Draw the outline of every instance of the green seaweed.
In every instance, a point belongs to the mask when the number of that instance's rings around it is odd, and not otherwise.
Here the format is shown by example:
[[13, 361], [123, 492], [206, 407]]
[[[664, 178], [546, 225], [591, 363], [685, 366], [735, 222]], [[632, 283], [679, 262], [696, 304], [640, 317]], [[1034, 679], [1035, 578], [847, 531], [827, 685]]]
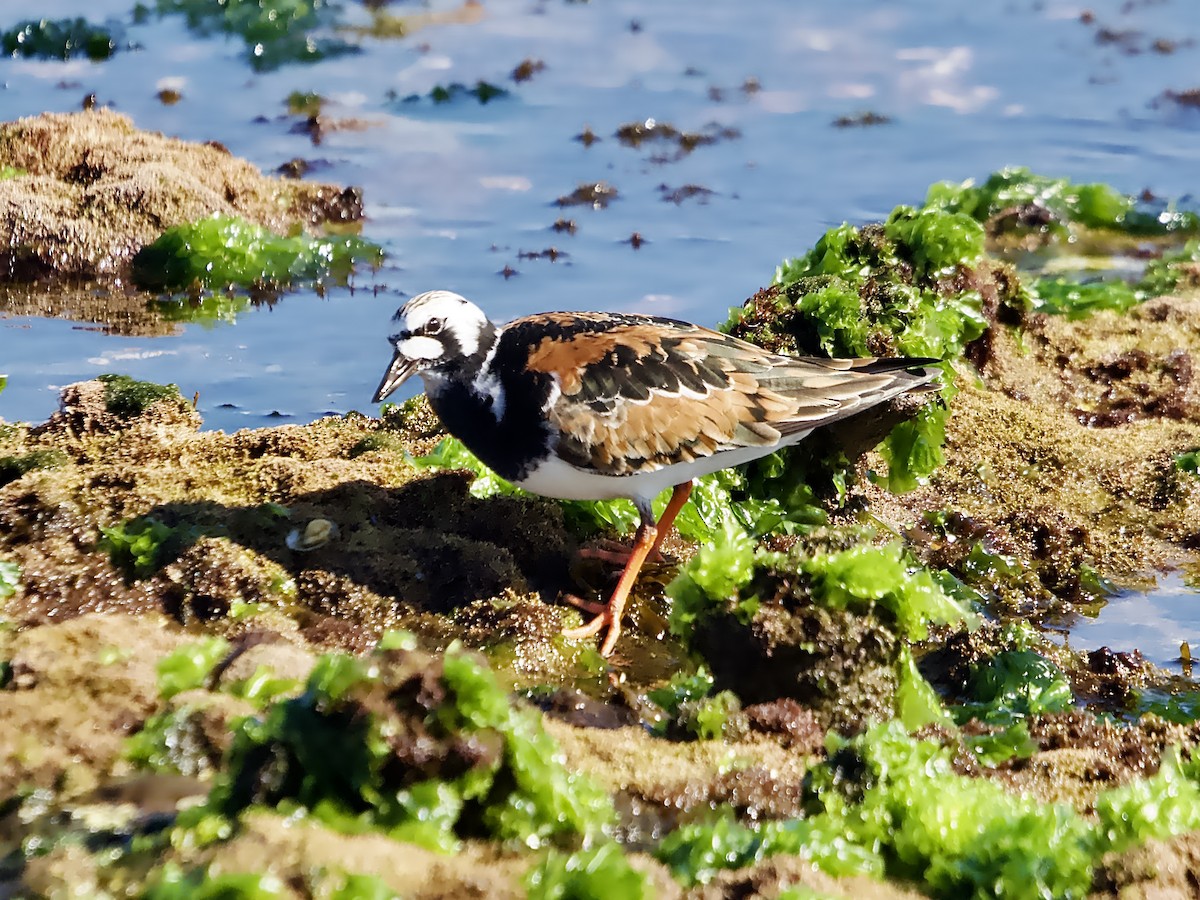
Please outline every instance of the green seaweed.
[[320, 885], [321, 889], [319, 893], [314, 893], [314, 897], [318, 897], [322, 900], [400, 900], [401, 894], [393, 890], [380, 878], [373, 875], [358, 873], [340, 873], [335, 875], [326, 876]]
[[[1195, 264], [1200, 257], [1200, 240], [1150, 263], [1142, 280], [1134, 285], [1115, 279], [1081, 283], [1060, 278], [1043, 278], [1025, 287], [1013, 269], [986, 257], [984, 223], [991, 227], [999, 217], [1031, 207], [1047, 213], [1042, 230], [1068, 239], [1074, 226], [1144, 235], [1200, 233], [1200, 214], [1169, 207], [1152, 208], [1103, 184], [1078, 184], [1013, 168], [992, 174], [982, 186], [944, 182], [932, 185], [921, 208], [898, 206], [883, 223], [859, 227], [845, 224], [829, 229], [805, 255], [783, 261], [775, 273], [774, 286], [733, 311], [722, 329], [777, 351], [847, 357], [888, 355], [952, 360], [987, 330], [981, 287], [996, 292], [999, 307], [1019, 315], [1032, 309], [1079, 318], [1103, 309], [1124, 311], [1143, 300], [1198, 281]], [[886, 475], [875, 478], [896, 493], [919, 487], [941, 463], [948, 411], [944, 405], [929, 404], [895, 427], [878, 448], [887, 465]], [[953, 397], [952, 375], [947, 369], [942, 377], [945, 401]]]
[[[140, 729], [125, 741], [123, 756], [137, 767], [153, 771], [178, 773], [194, 777], [208, 776], [219, 767], [219, 754], [206, 735], [198, 715], [202, 707], [195, 704], [185, 704], [156, 712], [147, 719]], [[209, 636], [180, 647], [160, 660], [156, 666], [159, 696], [168, 700], [187, 691], [211, 688], [212, 673], [229, 654], [232, 645], [220, 636]], [[294, 693], [300, 685], [292, 679], [277, 678], [261, 665], [250, 677], [222, 687], [220, 692], [245, 699], [260, 709], [285, 693]]]
[[1032, 649], [1004, 650], [984, 662], [972, 667], [968, 688], [972, 701], [958, 708], [960, 719], [976, 718], [991, 724], [1007, 725], [1033, 715], [1066, 711], [1072, 707], [1074, 698], [1066, 675], [1052, 662]]
[[714, 678], [702, 667], [694, 673], [677, 673], [665, 684], [648, 692], [647, 698], [662, 710], [663, 715], [650, 729], [657, 736], [694, 738], [709, 740], [725, 737], [742, 705], [731, 691], [723, 691], [713, 694]]
[[[983, 231], [978, 223], [966, 216], [937, 209], [898, 206], [884, 224], [859, 227], [844, 225], [829, 230], [805, 256], [783, 261], [776, 272], [774, 283], [783, 288], [789, 305], [782, 310], [792, 318], [789, 330], [800, 352], [822, 351], [832, 356], [849, 357], [877, 355], [879, 346], [892, 347], [895, 355], [952, 359], [988, 328], [978, 292], [942, 288], [938, 281], [980, 263], [984, 253]], [[736, 308], [725, 329], [732, 329], [745, 314]]]
[[237, 294], [216, 293], [197, 296], [178, 296], [160, 297], [155, 301], [154, 308], [166, 321], [194, 323], [206, 328], [213, 328], [219, 325], [235, 324], [238, 316], [250, 310], [254, 301], [249, 297]]
[[[217, 767], [216, 754], [204, 734], [197, 716], [202, 706], [187, 704], [152, 714], [140, 729], [126, 740], [123, 756], [140, 768], [199, 776], [208, 774]], [[230, 645], [224, 638], [213, 636], [181, 647], [162, 659], [157, 665], [159, 693], [164, 700], [187, 691], [213, 687], [210, 683], [213, 670], [229, 655]], [[297, 694], [302, 685], [294, 679], [277, 676], [269, 667], [261, 665], [247, 678], [220, 686], [220, 692], [247, 701], [260, 711], [281, 698]]]
[[784, 889], [776, 895], [775, 900], [843, 900], [844, 894], [836, 895], [810, 888], [804, 885], [798, 885]]
[[619, 846], [608, 841], [594, 848], [581, 850], [568, 854], [551, 850], [542, 862], [532, 868], [524, 880], [528, 900], [608, 900], [612, 898], [642, 900], [653, 896], [653, 891], [645, 876], [632, 867]]
[[191, 777], [205, 777], [217, 770], [220, 756], [208, 744], [197, 718], [197, 710], [188, 704], [177, 708], [152, 714], [137, 732], [125, 739], [122, 756], [138, 769], [164, 773], [180, 774]]
[[910, 732], [930, 725], [953, 726], [952, 714], [946, 709], [933, 687], [920, 672], [910, 647], [901, 644], [897, 664], [897, 684], [895, 694], [895, 715]]
[[665, 589], [672, 602], [669, 622], [672, 633], [685, 638], [690, 636], [699, 621], [719, 611], [731, 610], [740, 621], [749, 622], [758, 608], [758, 599], [753, 595], [742, 597], [743, 589], [749, 585], [755, 573], [757, 559], [754, 540], [731, 520], [727, 520], [721, 533], [700, 548], [682, 567]]
[[1038, 749], [1038, 745], [1032, 738], [1024, 719], [1018, 719], [1001, 729], [987, 734], [967, 735], [963, 737], [964, 744], [979, 764], [986, 767], [994, 767], [1015, 758], [1026, 759], [1032, 756]]
[[756, 571], [779, 567], [807, 579], [811, 602], [831, 609], [863, 612], [876, 607], [883, 608], [909, 640], [922, 640], [928, 636], [928, 625], [957, 623], [972, 618], [961, 603], [946, 593], [933, 573], [909, 560], [898, 542], [880, 546], [861, 543], [842, 551], [786, 554], [756, 550], [754, 540], [731, 520], [727, 520], [724, 530], [702, 547], [682, 568], [666, 589], [674, 603], [670, 618], [672, 632], [686, 637], [700, 618], [719, 612], [731, 612], [740, 620], [747, 623], [759, 609], [759, 600], [752, 590]]
[[[1200, 828], [1200, 761], [1182, 762], [1176, 750], [1166, 752], [1158, 774], [1100, 793], [1093, 822], [1063, 804], [1047, 804], [1009, 792], [994, 781], [957, 775], [953, 767], [954, 746], [910, 737], [898, 721], [873, 726], [853, 739], [828, 738], [829, 759], [809, 770], [805, 783], [806, 819], [742, 826], [728, 812], [710, 822], [687, 824], [669, 835], [654, 852], [685, 885], [708, 881], [721, 869], [743, 867], [775, 853], [802, 853], [829, 874], [844, 875], [856, 871], [915, 883], [936, 898], [1030, 897], [1083, 898], [1091, 891], [1093, 868], [1104, 855], [1153, 839], [1163, 839]], [[1019, 744], [1022, 732], [1016, 731], [1010, 743]]]
[[180, 404], [184, 402], [177, 386], [173, 384], [162, 385], [151, 382], [136, 380], [126, 374], [101, 374], [96, 379], [105, 385], [105, 405], [108, 412], [121, 418], [130, 419], [139, 417], [153, 404], [160, 401], [175, 401]]
[[1095, 804], [1099, 835], [1105, 850], [1120, 851], [1150, 839], [1163, 839], [1200, 829], [1200, 762], [1194, 754], [1190, 761], [1184, 762], [1176, 746], [1165, 749], [1158, 772], [1147, 778], [1133, 779], [1123, 785], [1101, 793]]
[[66, 60], [75, 57], [85, 57], [95, 62], [109, 59], [118, 50], [118, 40], [111, 28], [92, 24], [82, 17], [52, 20], [48, 19], [25, 20], [0, 33], [0, 50], [5, 56], [44, 59]]
[[134, 518], [110, 527], [100, 526], [102, 537], [98, 547], [108, 553], [113, 566], [123, 571], [130, 580], [148, 577], [176, 557], [181, 550], [195, 538], [197, 531], [191, 527], [172, 527], [151, 516]]
[[952, 750], [931, 741], [914, 740], [897, 723], [875, 726], [853, 740], [830, 739], [830, 760], [811, 770], [805, 784], [811, 816], [841, 825], [852, 843], [879, 848], [887, 862], [887, 875], [914, 880], [938, 897], [1027, 896], [1082, 897], [1091, 888], [1091, 856], [1087, 824], [1067, 806], [1045, 805], [1008, 793], [997, 783], [955, 775], [952, 766]]
[[292, 895], [283, 881], [271, 873], [216, 873], [208, 867], [199, 867], [186, 872], [176, 863], [167, 861], [142, 893], [143, 900], [274, 900]]
[[[356, 51], [356, 47], [338, 38], [321, 36], [319, 32], [331, 29], [337, 24], [338, 5], [327, 0], [225, 0], [215, 3], [210, 0], [156, 0], [155, 11], [160, 15], [183, 14], [189, 28], [201, 34], [217, 32], [240, 36], [245, 45], [247, 61], [258, 71], [268, 71], [289, 63], [312, 63], [323, 59]], [[137, 19], [144, 19], [150, 10], [141, 6], [137, 12]]]
[[1154, 689], [1136, 693], [1135, 711], [1140, 715], [1151, 714], [1167, 721], [1179, 724], [1188, 725], [1200, 720], [1200, 690], [1189, 690], [1170, 692]]
[[196, 288], [219, 290], [233, 288], [279, 290], [300, 284], [345, 283], [361, 263], [376, 267], [382, 260], [382, 250], [375, 244], [354, 236], [316, 237], [305, 234], [284, 237], [241, 218], [218, 215], [196, 222], [172, 227], [138, 252], [133, 259], [133, 279], [142, 289], [161, 292], [183, 291]]
[[981, 186], [970, 179], [961, 183], [939, 182], [930, 187], [926, 199], [927, 206], [965, 214], [983, 223], [1007, 211], [1028, 207], [1043, 208], [1055, 217], [1045, 228], [1068, 237], [1067, 225], [1078, 224], [1089, 228], [1115, 230], [1135, 235], [1157, 235], [1200, 232], [1200, 215], [1191, 211], [1181, 211], [1170, 205], [1160, 208], [1153, 208], [1102, 183], [1075, 183], [1068, 179], [1038, 175], [1023, 167], [1010, 167], [991, 174]]
[[880, 547], [862, 544], [834, 553], [819, 553], [800, 561], [799, 571], [809, 576], [812, 581], [811, 591], [814, 602], [834, 609], [882, 607], [890, 613], [905, 636], [912, 641], [927, 638], [929, 625], [958, 623], [971, 618], [962, 605], [944, 592], [931, 571], [908, 560], [899, 542]]
[[826, 524], [829, 518], [822, 503], [842, 504], [846, 498], [847, 486], [846, 473], [850, 463], [840, 448], [814, 437], [797, 446], [776, 452], [736, 468], [716, 473], [717, 484], [728, 488], [728, 492], [717, 494], [713, 505], [719, 514], [707, 517], [715, 523], [710, 533], [722, 524], [726, 515], [731, 514], [746, 531], [757, 536], [773, 533], [802, 534], [814, 527]]
[[11, 561], [0, 559], [0, 601], [13, 595], [20, 583], [20, 568], [18, 564]]
[[[981, 222], [995, 223], [999, 217], [1011, 214], [1019, 222], [1021, 210], [1040, 209], [1049, 215], [1044, 221], [1033, 216], [1037, 229], [1064, 242], [1074, 239], [1075, 226], [1145, 236], [1200, 233], [1200, 213], [1178, 210], [1171, 204], [1154, 208], [1101, 183], [1077, 184], [1067, 179], [1037, 175], [1024, 168], [1009, 168], [993, 174], [980, 186], [969, 180], [960, 184], [942, 182], [931, 186], [926, 199], [926, 206], [968, 215]], [[1147, 298], [1171, 292], [1183, 284], [1196, 282], [1196, 274], [1187, 267], [1200, 259], [1200, 242], [1191, 240], [1183, 247], [1149, 263], [1142, 278], [1134, 284], [1112, 278], [1083, 282], [1054, 277], [1038, 279], [1029, 292], [1038, 310], [1079, 319], [1105, 309], [1123, 312]]]
[[1165, 252], [1162, 256], [1149, 262], [1138, 286], [1150, 296], [1161, 296], [1186, 286], [1197, 286], [1200, 282], [1200, 272], [1195, 264], [1200, 263], [1200, 240], [1193, 239], [1188, 241], [1178, 250]]
[[981, 541], [976, 541], [968, 554], [958, 568], [961, 575], [972, 583], [1018, 577], [1023, 573], [1023, 566], [1014, 557], [988, 550]]
[[37, 450], [24, 454], [0, 457], [0, 487], [10, 483], [30, 472], [35, 470], [56, 468], [67, 463], [69, 459], [63, 451], [56, 449]]
[[[984, 258], [984, 236], [982, 226], [968, 215], [937, 209], [900, 206], [882, 224], [857, 227], [846, 224], [828, 230], [806, 255], [784, 261], [775, 272], [775, 295], [761, 293], [745, 307], [732, 310], [723, 330], [785, 352], [848, 357], [895, 355], [938, 360], [954, 359], [988, 328], [980, 292], [955, 285], [959, 274], [972, 272]], [[947, 409], [931, 403], [886, 435], [880, 448], [888, 467], [884, 482], [895, 492], [911, 491], [941, 464]], [[946, 399], [954, 394], [950, 371], [946, 369], [941, 378]], [[1018, 307], [1030, 301], [1018, 290], [1004, 300]]]
[[[673, 602], [669, 618], [670, 631], [704, 654], [719, 678], [745, 679], [741, 667], [728, 665], [710, 645], [715, 620], [718, 633], [734, 625], [727, 616], [743, 626], [751, 624], [763, 609], [764, 597], [771, 598], [770, 616], [778, 616], [780, 606], [790, 615], [808, 615], [811, 607], [832, 611], [848, 629], [860, 616], [866, 628], [879, 628], [888, 636], [884, 646], [894, 647], [879, 661], [881, 673], [891, 668], [895, 694], [882, 701], [912, 729], [931, 724], [954, 725], [932, 687], [919, 672], [909, 648], [893, 641], [896, 633], [909, 640], [925, 640], [931, 625], [971, 622], [974, 618], [963, 603], [947, 593], [934, 573], [910, 560], [897, 542], [881, 546], [861, 542], [833, 552], [809, 549], [801, 542], [785, 553], [757, 549], [754, 540], [730, 519], [721, 535], [701, 547], [665, 589]], [[807, 654], [828, 652], [795, 636], [784, 639], [790, 651]], [[822, 680], [800, 687], [806, 698], [830, 695]], [[843, 535], [829, 539], [843, 541], [862, 535]], [[779, 626], [767, 626], [773, 634]]]
[[670, 868], [674, 876], [687, 886], [710, 881], [722, 869], [733, 869], [745, 867], [775, 852], [787, 852], [782, 848], [769, 846], [762, 828], [744, 825], [729, 813], [715, 817], [711, 822], [685, 824], [668, 835], [654, 851], [656, 857]]
[[908, 420], [898, 424], [879, 447], [878, 451], [888, 466], [886, 477], [880, 479], [892, 493], [906, 493], [926, 483], [929, 477], [944, 461], [943, 446], [945, 442], [946, 423], [949, 417], [949, 407], [941, 404], [928, 404], [920, 409]]
[[1200, 447], [1177, 455], [1174, 457], [1174, 464], [1179, 471], [1193, 475], [1200, 475]]
[[7, 165], [0, 165], [0, 181], [8, 180], [23, 176], [27, 174], [26, 170], [20, 168]]
[[303, 685], [295, 679], [276, 675], [270, 667], [260, 664], [250, 676], [230, 683], [223, 691], [233, 696], [247, 701], [261, 709], [280, 698], [296, 694]]
[[885, 865], [883, 858], [868, 847], [855, 844], [832, 828], [832, 820], [788, 820], [749, 825], [739, 822], [728, 808], [716, 811], [707, 821], [686, 824], [667, 835], [654, 851], [654, 855], [671, 869], [673, 876], [686, 886], [709, 883], [720, 870], [741, 868], [778, 854], [802, 855], [823, 871], [836, 876], [863, 874], [882, 876]]
[[229, 654], [230, 643], [222, 637], [212, 636], [180, 647], [162, 659], [157, 666], [159, 693], [166, 700], [179, 693], [204, 686], [216, 665]]
[[158, 568], [161, 546], [174, 534], [173, 529], [156, 519], [149, 518], [140, 520], [133, 520], [110, 527], [100, 526], [103, 537], [100, 548], [108, 550], [113, 566], [126, 570], [131, 577], [146, 577]]
[[[158, 871], [142, 896], [144, 900], [270, 900], [297, 895], [281, 879], [269, 873], [218, 872], [217, 865], [202, 866], [185, 871], [176, 863], [168, 862]], [[305, 896], [327, 900], [399, 900], [401, 895], [391, 889], [382, 879], [373, 875], [319, 869], [305, 874]]]
[[883, 228], [885, 236], [895, 243], [897, 252], [909, 260], [913, 267], [913, 275], [917, 283], [927, 283], [931, 280], [955, 274], [960, 268], [973, 266], [981, 260], [984, 254], [984, 231], [980, 224], [969, 216], [928, 207], [916, 208], [901, 206], [892, 211]]
[[1031, 292], [1039, 311], [1056, 315], [1061, 315], [1073, 320], [1086, 318], [1101, 310], [1111, 310], [1122, 313], [1148, 298], [1148, 293], [1118, 279], [1109, 279], [1085, 282], [1078, 282], [1055, 277], [1038, 279]]
[[301, 696], [271, 703], [261, 715], [245, 718], [237, 725], [225, 771], [209, 798], [210, 811], [229, 817], [255, 804], [283, 810], [303, 809], [330, 827], [349, 833], [372, 830], [441, 850], [452, 850], [463, 837], [486, 837], [516, 846], [574, 845], [600, 836], [613, 815], [609, 798], [582, 777], [568, 771], [532, 710], [514, 708], [486, 666], [476, 657], [454, 646], [436, 658], [416, 650], [380, 649], [369, 660], [333, 653], [318, 661]]
[[483, 106], [495, 99], [508, 96], [509, 91], [501, 87], [479, 79], [474, 86], [470, 87], [457, 82], [444, 86], [436, 86], [429, 92], [429, 98], [436, 104], [443, 104], [452, 102], [459, 98], [473, 98]]

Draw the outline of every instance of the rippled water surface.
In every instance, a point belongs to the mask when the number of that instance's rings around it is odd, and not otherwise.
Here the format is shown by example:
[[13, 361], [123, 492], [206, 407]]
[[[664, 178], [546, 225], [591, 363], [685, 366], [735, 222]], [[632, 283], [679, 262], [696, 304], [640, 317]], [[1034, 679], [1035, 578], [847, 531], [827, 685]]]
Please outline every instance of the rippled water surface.
[[1133, 590], [1122, 592], [1108, 601], [1095, 619], [1082, 618], [1071, 626], [1070, 645], [1077, 650], [1090, 650], [1103, 646], [1119, 650], [1136, 647], [1144, 657], [1159, 666], [1194, 677], [1200, 675], [1200, 667], [1185, 662], [1181, 655], [1181, 645], [1186, 643], [1193, 658], [1200, 655], [1200, 579], [1185, 577], [1177, 572], [1160, 576], [1157, 586], [1146, 592]]
[[[193, 34], [178, 15], [134, 23], [128, 0], [46, 0], [38, 14], [120, 23], [132, 48], [103, 63], [0, 60], [0, 117], [77, 109], [85, 94], [132, 116], [137, 126], [195, 140], [215, 140], [268, 171], [297, 156], [314, 164], [313, 177], [363, 187], [369, 217], [363, 233], [384, 245], [390, 257], [384, 269], [324, 298], [303, 291], [240, 316], [234, 325], [184, 325], [167, 337], [123, 337], [68, 321], [0, 316], [0, 369], [11, 375], [0, 416], [39, 421], [55, 407], [58, 386], [112, 369], [197, 392], [207, 427], [230, 429], [366, 407], [388, 353], [389, 316], [405, 296], [434, 287], [452, 288], [478, 301], [498, 319], [547, 308], [639, 309], [713, 323], [770, 278], [777, 262], [807, 249], [830, 224], [878, 219], [898, 203], [919, 201], [933, 180], [981, 177], [1006, 164], [1175, 197], [1193, 192], [1200, 158], [1200, 111], [1160, 100], [1163, 91], [1193, 88], [1200, 52], [1200, 6], [1189, 2], [1101, 2], [1082, 7], [1058, 0], [987, 4], [854, 2], [815, 4], [754, 0], [736, 3], [518, 2], [390, 4], [391, 13], [423, 15], [410, 35], [401, 39], [356, 38], [361, 52], [259, 74], [248, 65], [241, 39]], [[619, 126], [650, 120], [719, 137], [683, 156], [664, 143], [625, 146], [613, 136]], [[314, 143], [284, 102], [294, 90], [328, 97], [327, 119], [343, 122]], [[584, 183], [604, 180], [620, 192], [607, 209], [559, 208], [554, 201]], [[434, 105], [431, 88], [482, 80], [507, 88], [508, 95], [482, 105], [471, 97]], [[886, 125], [838, 128], [834, 120], [869, 112], [888, 117]], [[345, 0], [340, 20], [351, 27], [371, 21], [367, 8]], [[545, 66], [519, 84], [510, 74], [525, 59]], [[16, 23], [24, 3], [0, 6], [0, 27]], [[550, 230], [564, 214], [577, 223], [575, 235]], [[170, 107], [156, 97], [164, 86], [183, 93]], [[693, 185], [705, 191], [673, 200], [670, 193]], [[587, 127], [600, 139], [589, 146], [577, 138]], [[557, 258], [527, 256], [553, 247]]]

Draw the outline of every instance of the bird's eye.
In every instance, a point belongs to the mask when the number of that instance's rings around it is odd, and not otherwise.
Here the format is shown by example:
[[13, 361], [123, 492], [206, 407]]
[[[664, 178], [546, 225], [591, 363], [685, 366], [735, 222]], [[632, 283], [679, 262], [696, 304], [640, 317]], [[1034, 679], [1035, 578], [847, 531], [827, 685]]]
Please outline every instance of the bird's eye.
[[434, 335], [440, 333], [443, 329], [444, 323], [442, 319], [433, 318], [426, 323], [424, 330], [425, 335]]

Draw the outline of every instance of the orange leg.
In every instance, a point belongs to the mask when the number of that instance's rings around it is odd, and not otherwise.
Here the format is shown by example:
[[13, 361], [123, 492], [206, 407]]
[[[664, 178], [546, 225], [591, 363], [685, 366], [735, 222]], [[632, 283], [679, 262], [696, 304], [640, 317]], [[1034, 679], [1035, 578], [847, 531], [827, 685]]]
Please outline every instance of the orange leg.
[[[567, 639], [582, 639], [594, 636], [607, 626], [608, 630], [600, 647], [600, 654], [606, 657], [610, 655], [620, 634], [621, 618], [626, 601], [646, 558], [657, 551], [692, 489], [691, 481], [676, 486], [666, 509], [656, 526], [648, 512], [643, 511], [643, 522], [639, 527], [625, 567], [606, 607], [588, 623], [580, 627], [563, 631]], [[586, 608], [591, 605], [586, 603], [576, 604]]]
[[[675, 487], [671, 497], [657, 525], [658, 533], [655, 543], [646, 558], [653, 561], [662, 561], [660, 550], [661, 543], [670, 532], [674, 521], [689, 497], [693, 487], [693, 482], [687, 482]], [[597, 560], [611, 564], [624, 566], [631, 556], [632, 550], [616, 541], [604, 540], [597, 546], [581, 548], [577, 553], [580, 558]], [[572, 602], [578, 606], [582, 604]]]
[[671, 498], [657, 524], [657, 535], [649, 555], [656, 554], [666, 536], [670, 533], [675, 519], [689, 498], [693, 488], [693, 482], [689, 481], [674, 487]]

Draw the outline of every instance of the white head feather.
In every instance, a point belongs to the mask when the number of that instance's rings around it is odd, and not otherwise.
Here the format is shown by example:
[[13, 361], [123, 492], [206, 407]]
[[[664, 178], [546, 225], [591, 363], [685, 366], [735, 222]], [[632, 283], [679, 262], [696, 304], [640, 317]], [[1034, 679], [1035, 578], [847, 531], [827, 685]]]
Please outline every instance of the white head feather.
[[488, 323], [488, 319], [481, 309], [460, 295], [449, 291], [437, 290], [417, 295], [403, 305], [398, 314], [407, 335], [396, 342], [396, 350], [412, 359], [435, 361], [443, 356], [447, 348], [443, 335], [451, 337], [463, 356], [469, 356], [478, 352], [480, 335]]

